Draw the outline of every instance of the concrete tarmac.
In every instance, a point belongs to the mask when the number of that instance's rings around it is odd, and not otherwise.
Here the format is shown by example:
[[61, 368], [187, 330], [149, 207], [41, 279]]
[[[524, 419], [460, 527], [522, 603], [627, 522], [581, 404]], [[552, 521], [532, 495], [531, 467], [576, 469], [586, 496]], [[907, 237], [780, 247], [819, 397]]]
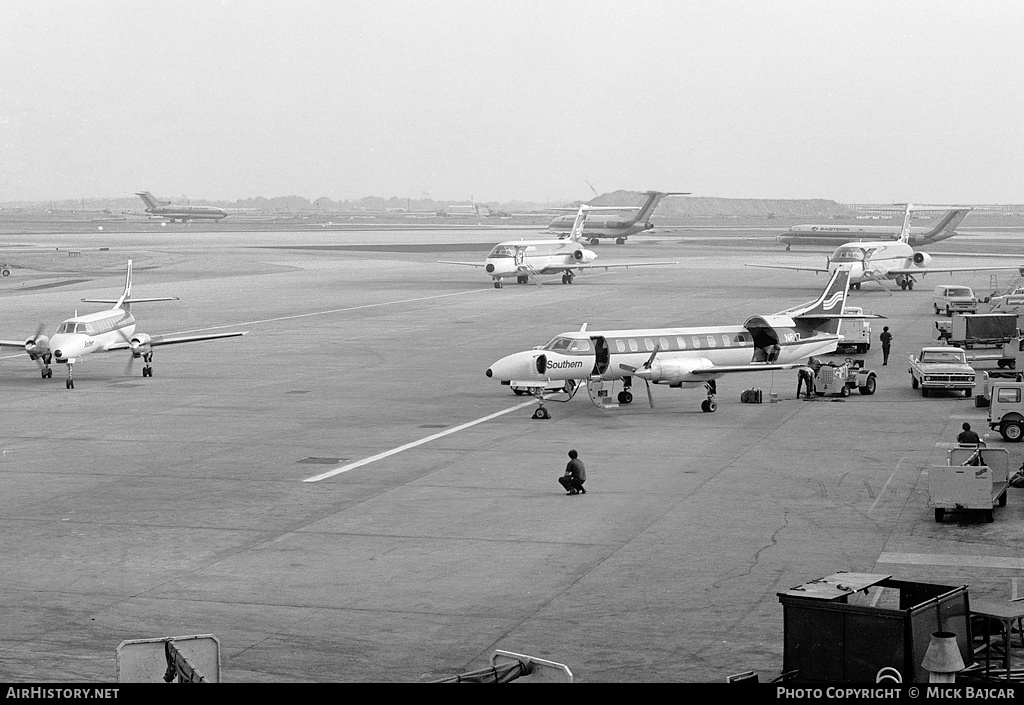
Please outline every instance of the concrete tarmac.
[[[639, 386], [631, 406], [600, 410], [582, 392], [569, 403], [548, 403], [553, 419], [532, 420], [533, 406], [483, 376], [491, 362], [570, 330], [738, 323], [815, 299], [826, 279], [809, 274], [746, 268], [744, 262], [785, 261], [801, 255], [776, 246], [636, 238], [628, 246], [599, 245], [599, 260], [679, 259], [680, 265], [579, 275], [574, 284], [514, 285], [496, 291], [480, 270], [435, 264], [435, 259], [483, 259], [499, 232], [189, 232], [169, 227], [158, 233], [24, 234], [0, 247], [0, 258], [17, 266], [1, 283], [4, 340], [29, 337], [38, 325], [102, 308], [79, 299], [117, 297], [128, 257], [135, 259], [135, 296], [179, 296], [181, 301], [135, 305], [140, 333], [248, 330], [246, 337], [157, 349], [150, 379], [123, 354], [94, 355], [74, 368], [75, 390], [65, 390], [63, 365], [45, 380], [26, 355], [6, 350], [0, 356], [5, 411], [0, 448], [0, 593], [6, 616], [0, 635], [0, 680], [8, 682], [110, 682], [116, 679], [115, 649], [123, 640], [213, 633], [221, 643], [222, 680], [229, 682], [420, 682], [484, 667], [498, 648], [567, 663], [578, 682], [721, 682], [730, 674], [753, 669], [768, 681], [783, 670], [783, 615], [777, 592], [838, 571], [892, 574], [897, 579], [969, 586], [969, 596], [1003, 601], [1015, 596], [1023, 562], [1024, 492], [1013, 489], [992, 524], [967, 513], [936, 524], [928, 502], [927, 471], [944, 461], [963, 420], [984, 429], [985, 409], [954, 395], [923, 398], [911, 389], [906, 356], [934, 340], [931, 286], [949, 280], [989, 290], [990, 274], [929, 275], [913, 291], [888, 293], [868, 284], [848, 301], [884, 316], [894, 335], [893, 356], [884, 368], [877, 345], [863, 358], [879, 375], [876, 395], [796, 400], [796, 373], [760, 373], [719, 379], [718, 412], [701, 413], [702, 391], [653, 387], [654, 409]], [[557, 482], [573, 447], [588, 470], [587, 495], [566, 496]], [[1009, 448], [1015, 470], [1024, 450], [992, 433], [988, 445]], [[740, 392], [761, 387], [765, 404], [741, 404]], [[363, 246], [404, 244], [434, 245], [425, 252]]]

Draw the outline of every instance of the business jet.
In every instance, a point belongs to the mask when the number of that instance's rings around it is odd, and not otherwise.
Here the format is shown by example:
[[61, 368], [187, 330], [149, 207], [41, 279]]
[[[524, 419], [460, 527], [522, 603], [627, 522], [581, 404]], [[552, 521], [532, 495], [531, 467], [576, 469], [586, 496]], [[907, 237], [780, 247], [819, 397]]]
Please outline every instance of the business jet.
[[32, 360], [39, 363], [43, 379], [52, 377], [51, 361], [67, 364], [68, 372], [65, 388], [74, 389], [73, 365], [83, 360], [87, 354], [122, 350], [129, 352], [127, 374], [134, 360], [141, 357], [145, 364], [142, 370], [142, 377], [152, 377], [153, 349], [160, 346], [242, 336], [248, 332], [237, 332], [196, 335], [150, 335], [136, 332], [136, 321], [131, 312], [131, 304], [139, 303], [178, 300], [178, 297], [132, 298], [132, 260], [128, 260], [125, 288], [119, 299], [81, 299], [90, 303], [113, 303], [113, 308], [94, 313], [70, 318], [60, 325], [52, 336], [43, 335], [43, 325], [39, 327], [34, 335], [26, 341], [0, 341], [0, 347], [22, 348]]
[[850, 287], [859, 290], [863, 282], [872, 281], [889, 290], [888, 282], [893, 281], [903, 290], [913, 289], [916, 275], [924, 276], [929, 273], [941, 273], [1020, 270], [1024, 277], [1024, 265], [1012, 266], [930, 267], [932, 257], [926, 253], [914, 250], [909, 243], [912, 212], [919, 210], [934, 210], [930, 207], [917, 207], [907, 204], [903, 223], [897, 240], [885, 240], [847, 242], [836, 249], [828, 259], [825, 267], [760, 264], [747, 264], [745, 266], [822, 273], [829, 273], [840, 267], [850, 270]]
[[532, 282], [539, 284], [539, 275], [562, 274], [562, 284], [571, 284], [575, 277], [574, 270], [580, 272], [586, 269], [606, 269], [679, 264], [671, 261], [646, 261], [611, 263], [595, 263], [596, 253], [583, 247], [580, 241], [588, 214], [595, 210], [623, 210], [623, 208], [581, 205], [578, 209], [569, 237], [557, 239], [509, 241], [500, 243], [493, 248], [484, 262], [440, 261], [438, 263], [464, 266], [481, 267], [492, 277], [495, 288], [503, 288], [503, 279], [515, 277], [519, 284]]
[[[636, 214], [628, 220], [618, 220], [611, 217], [591, 220], [580, 237], [595, 246], [602, 238], [615, 239], [616, 244], [624, 244], [630, 235], [645, 231], [652, 230], [654, 226], [649, 219], [661, 199], [667, 196], [688, 195], [690, 193], [647, 191], [639, 194], [648, 198], [638, 209], [631, 208], [618, 210], [637, 210]], [[565, 215], [554, 218], [548, 225], [548, 229], [563, 234], [570, 233], [574, 224], [574, 215]]]
[[172, 222], [176, 221], [184, 223], [189, 220], [213, 220], [217, 221], [228, 216], [226, 211], [218, 207], [185, 205], [171, 205], [169, 201], [158, 201], [149, 191], [136, 193], [146, 204], [145, 212], [151, 215], [166, 218]]
[[[743, 325], [627, 330], [587, 331], [585, 325], [577, 332], [561, 333], [543, 346], [505, 356], [486, 369], [486, 376], [510, 387], [516, 394], [531, 393], [540, 401], [533, 418], [550, 418], [543, 402], [547, 393], [560, 388], [572, 396], [584, 382], [595, 405], [606, 406], [617, 380], [624, 386], [616, 398], [620, 405], [632, 403], [631, 388], [635, 377], [645, 381], [649, 402], [653, 406], [650, 383], [677, 388], [705, 387], [708, 396], [701, 404], [702, 412], [715, 412], [716, 379], [729, 374], [792, 369], [801, 366], [806, 358], [834, 352], [841, 339], [839, 330], [842, 319], [878, 318], [882, 316], [842, 313], [848, 290], [849, 271], [838, 268], [817, 300], [775, 314], [750, 317]], [[875, 390], [866, 388], [861, 392], [869, 394]]]
[[[777, 238], [789, 250], [792, 245], [834, 245], [843, 244], [857, 238], [863, 239], [896, 240], [901, 234], [903, 228], [897, 226], [863, 225], [808, 224], [794, 226]], [[956, 229], [973, 208], [967, 207], [954, 207], [949, 209], [933, 228], [912, 228], [907, 241], [912, 246], [922, 246], [947, 239], [956, 235]], [[931, 210], [947, 210], [943, 208], [932, 208]], [[915, 210], [925, 210], [918, 206]]]

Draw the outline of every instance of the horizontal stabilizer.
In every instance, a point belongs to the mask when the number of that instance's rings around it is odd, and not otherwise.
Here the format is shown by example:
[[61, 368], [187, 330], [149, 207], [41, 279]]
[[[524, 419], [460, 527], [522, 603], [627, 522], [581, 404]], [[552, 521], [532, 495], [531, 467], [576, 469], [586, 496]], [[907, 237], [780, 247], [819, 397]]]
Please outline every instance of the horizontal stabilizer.
[[820, 314], [797, 315], [792, 317], [795, 320], [813, 320], [836, 319], [852, 320], [873, 319], [884, 319], [888, 317], [877, 314], [830, 314], [818, 313]]

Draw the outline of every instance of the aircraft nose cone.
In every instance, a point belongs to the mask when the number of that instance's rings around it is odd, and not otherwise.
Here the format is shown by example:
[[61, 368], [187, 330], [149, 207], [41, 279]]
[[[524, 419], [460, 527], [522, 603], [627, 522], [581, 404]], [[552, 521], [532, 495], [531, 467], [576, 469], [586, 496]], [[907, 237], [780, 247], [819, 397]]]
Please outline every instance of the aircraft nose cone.
[[490, 378], [493, 376], [493, 372], [491, 368], [488, 368], [485, 373], [486, 377]]

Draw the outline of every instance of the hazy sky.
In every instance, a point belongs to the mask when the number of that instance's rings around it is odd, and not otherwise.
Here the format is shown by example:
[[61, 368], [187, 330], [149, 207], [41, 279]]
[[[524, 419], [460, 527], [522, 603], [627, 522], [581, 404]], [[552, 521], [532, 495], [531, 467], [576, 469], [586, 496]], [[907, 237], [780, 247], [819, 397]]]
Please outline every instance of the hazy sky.
[[372, 195], [486, 201], [590, 198], [589, 180], [598, 191], [660, 189], [736, 198], [827, 198], [845, 202], [1024, 203], [1024, 4], [1017, 0], [682, 2], [462, 0], [159, 0], [0, 0], [0, 201], [126, 196], [143, 189], [171, 198], [220, 199], [289, 195], [351, 199]]

